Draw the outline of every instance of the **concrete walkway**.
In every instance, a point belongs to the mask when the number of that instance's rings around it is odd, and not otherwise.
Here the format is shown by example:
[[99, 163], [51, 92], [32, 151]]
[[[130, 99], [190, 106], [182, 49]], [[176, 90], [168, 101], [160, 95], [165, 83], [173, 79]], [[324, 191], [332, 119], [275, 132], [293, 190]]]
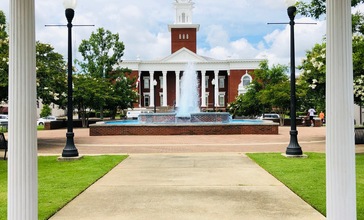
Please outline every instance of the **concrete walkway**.
[[308, 220], [325, 219], [324, 217], [297, 196], [281, 183], [253, 162], [245, 154], [235, 153], [200, 153], [186, 154], [133, 154], [119, 165], [53, 216], [51, 220], [81, 220], [126, 219], [130, 220], [137, 219], [204, 219], [208, 220], [215, 219], [248, 219], [261, 220], [274, 219], [281, 220], [287, 219]]
[[[55, 220], [104, 219], [163, 219], [226, 219], [230, 220], [235, 219], [280, 219], [308, 219], [312, 220], [325, 218], [263, 169], [249, 159], [244, 153], [249, 152], [284, 152], [289, 142], [289, 127], [280, 127], [278, 135], [230, 135], [220, 136], [216, 135], [196, 136], [122, 136], [92, 137], [88, 136], [88, 129], [75, 129], [75, 143], [81, 155], [112, 154], [129, 154], [129, 158], [124, 161], [58, 212], [51, 219]], [[304, 152], [325, 152], [325, 128], [298, 127], [298, 136], [299, 142]], [[44, 155], [54, 154], [60, 155], [65, 143], [65, 130], [38, 131], [38, 153]], [[364, 152], [364, 145], [357, 145], [356, 152]]]

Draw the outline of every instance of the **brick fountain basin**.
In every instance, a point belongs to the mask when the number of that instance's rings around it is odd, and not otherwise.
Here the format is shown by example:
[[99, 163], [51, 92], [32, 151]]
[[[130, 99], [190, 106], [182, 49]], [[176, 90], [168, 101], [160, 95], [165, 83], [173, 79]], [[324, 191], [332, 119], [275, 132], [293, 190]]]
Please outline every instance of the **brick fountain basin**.
[[128, 135], [221, 135], [244, 134], [273, 134], [271, 135], [278, 134], [278, 123], [274, 123], [270, 121], [254, 120], [231, 120], [229, 113], [216, 113], [203, 112], [199, 113], [194, 113], [189, 117], [179, 117], [174, 113], [152, 113], [140, 114], [138, 120], [124, 120], [108, 122], [102, 122], [90, 125], [90, 136]]

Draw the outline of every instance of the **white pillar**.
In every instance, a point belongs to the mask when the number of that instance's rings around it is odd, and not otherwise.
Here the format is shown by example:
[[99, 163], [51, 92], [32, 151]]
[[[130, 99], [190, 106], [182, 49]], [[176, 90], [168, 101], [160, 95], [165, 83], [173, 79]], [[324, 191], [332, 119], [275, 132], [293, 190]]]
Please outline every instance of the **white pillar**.
[[201, 83], [200, 81], [201, 85], [201, 107], [206, 107], [206, 100], [205, 95], [206, 97], [206, 87], [205, 83], [206, 77], [206, 70], [201, 70]]
[[175, 78], [176, 84], [176, 106], [177, 108], [179, 104], [180, 94], [180, 73], [183, 71], [175, 71], [175, 75], [176, 79]]
[[351, 8], [351, 0], [331, 0], [327, 2], [327, 41], [326, 108], [327, 116], [326, 127], [326, 183], [327, 219], [332, 220], [356, 220], [356, 194], [355, 161], [354, 127], [353, 96], [353, 78], [352, 55]]
[[139, 108], [141, 108], [142, 98], [142, 94], [141, 90], [142, 86], [141, 87], [142, 80], [141, 75], [141, 71], [138, 71], [137, 87], [139, 95]]
[[218, 79], [219, 70], [214, 70], [214, 77], [215, 81], [214, 90], [214, 105], [215, 107], [219, 107], [219, 99], [218, 101], [219, 93], [219, 77]]
[[163, 71], [162, 74], [163, 72], [163, 106], [166, 107], [167, 105], [167, 71]]
[[7, 219], [11, 220], [20, 219], [25, 219], [34, 220], [38, 219], [38, 196], [37, 163], [37, 141], [36, 118], [36, 86], [35, 31], [35, 17], [34, 0], [10, 0], [10, 28], [9, 71], [9, 119], [8, 142], [9, 147], [8, 162], [8, 208]]
[[150, 73], [150, 81], [149, 85], [150, 89], [150, 103], [149, 107], [154, 107], [154, 101], [155, 99], [154, 92], [155, 94], [154, 89], [154, 73], [152, 70]]

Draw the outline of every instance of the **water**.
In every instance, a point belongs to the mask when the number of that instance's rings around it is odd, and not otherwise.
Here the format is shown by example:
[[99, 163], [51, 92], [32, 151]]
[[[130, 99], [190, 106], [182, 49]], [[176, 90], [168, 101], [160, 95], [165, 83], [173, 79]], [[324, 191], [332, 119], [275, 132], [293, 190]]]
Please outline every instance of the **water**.
[[[229, 124], [260, 124], [271, 123], [269, 122], [264, 122], [263, 120], [251, 119], [234, 119], [230, 121]], [[103, 122], [104, 124], [113, 125], [141, 125], [141, 123], [137, 120], [119, 120], [115, 121], [109, 121]], [[200, 123], [196, 122], [192, 124], [207, 124], [205, 123]], [[211, 123], [213, 123], [212, 121]]]
[[194, 64], [189, 62], [187, 65], [185, 70], [181, 79], [180, 96], [179, 102], [177, 104], [177, 109], [176, 113], [177, 117], [190, 117], [191, 112], [192, 113], [196, 113], [200, 112], [200, 108], [198, 87], [199, 86], [197, 74]]

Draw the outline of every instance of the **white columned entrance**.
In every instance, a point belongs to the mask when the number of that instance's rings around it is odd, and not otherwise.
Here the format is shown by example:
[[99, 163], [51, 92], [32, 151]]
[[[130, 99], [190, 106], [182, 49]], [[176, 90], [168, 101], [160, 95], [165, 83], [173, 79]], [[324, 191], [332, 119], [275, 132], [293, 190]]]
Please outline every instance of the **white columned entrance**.
[[351, 4], [351, 0], [331, 0], [327, 2], [327, 58], [326, 109], [327, 114], [326, 155], [326, 190], [327, 212], [327, 219], [334, 220], [356, 220], [356, 193], [355, 160], [354, 126], [353, 93], [353, 76], [352, 57]]
[[219, 93], [219, 80], [218, 76], [219, 74], [219, 70], [214, 70], [214, 83], [215, 81], [214, 88], [214, 105], [215, 107], [219, 107], [219, 99], [218, 101]]
[[205, 85], [206, 77], [206, 70], [201, 70], [201, 83], [200, 81], [201, 85], [201, 107], [206, 107], [206, 83]]
[[9, 147], [8, 162], [8, 208], [7, 219], [11, 220], [20, 219], [27, 219], [34, 220], [38, 219], [38, 187], [37, 144], [36, 115], [36, 61], [35, 56], [36, 52], [35, 47], [35, 17], [34, 0], [10, 0], [10, 32], [9, 36], [10, 40], [9, 59], [9, 119], [8, 142]]
[[166, 107], [167, 105], [167, 71], [163, 71], [162, 74], [163, 72], [163, 106]]
[[149, 74], [150, 72], [150, 103], [149, 107], [154, 107], [155, 98], [155, 94], [154, 90], [155, 92], [154, 79], [154, 71], [150, 71]]
[[179, 104], [180, 94], [180, 73], [183, 71], [175, 71], [175, 75], [176, 79], [175, 78], [176, 84], [176, 106], [177, 108]]

